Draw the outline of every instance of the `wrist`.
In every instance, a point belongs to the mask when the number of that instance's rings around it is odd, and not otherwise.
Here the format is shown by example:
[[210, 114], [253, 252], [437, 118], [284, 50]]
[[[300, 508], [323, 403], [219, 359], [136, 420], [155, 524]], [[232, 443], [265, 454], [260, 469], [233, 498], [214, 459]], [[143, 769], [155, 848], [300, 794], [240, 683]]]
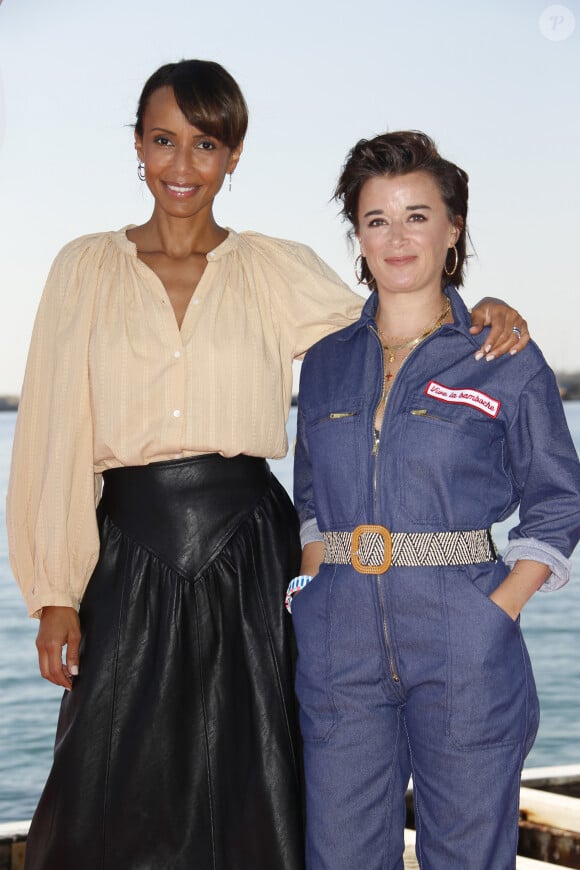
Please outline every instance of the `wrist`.
[[287, 589], [285, 599], [285, 605], [288, 612], [291, 613], [292, 601], [293, 597], [307, 585], [313, 579], [311, 574], [300, 574], [293, 578], [290, 582]]

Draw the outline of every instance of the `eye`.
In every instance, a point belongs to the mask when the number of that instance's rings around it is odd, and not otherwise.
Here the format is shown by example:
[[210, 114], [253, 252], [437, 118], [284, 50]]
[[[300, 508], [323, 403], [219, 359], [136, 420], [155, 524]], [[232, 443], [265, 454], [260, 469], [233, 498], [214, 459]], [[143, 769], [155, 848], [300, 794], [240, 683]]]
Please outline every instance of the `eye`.
[[208, 151], [217, 149], [217, 143], [212, 140], [208, 139], [203, 139], [198, 142], [196, 146], [198, 149]]
[[409, 217], [410, 222], [418, 222], [418, 223], [426, 221], [427, 219], [425, 215], [421, 213], [414, 213]]
[[374, 218], [369, 222], [368, 226], [371, 227], [378, 227], [386, 225], [386, 222], [384, 218], [380, 218], [376, 217], [378, 218]]
[[154, 139], [155, 144], [157, 144], [163, 146], [167, 146], [172, 144], [170, 140], [165, 136], [159, 136]]

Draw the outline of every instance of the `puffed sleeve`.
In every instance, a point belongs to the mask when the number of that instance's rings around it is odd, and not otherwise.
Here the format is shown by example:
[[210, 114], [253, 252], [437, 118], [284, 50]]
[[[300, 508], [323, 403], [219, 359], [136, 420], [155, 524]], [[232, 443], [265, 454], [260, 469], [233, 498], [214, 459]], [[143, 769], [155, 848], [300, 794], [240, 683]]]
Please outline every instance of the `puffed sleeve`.
[[571, 566], [569, 558], [580, 537], [580, 464], [567, 424], [555, 378], [548, 366], [544, 365], [526, 385], [521, 393], [518, 410], [508, 432], [508, 442], [511, 471], [521, 498], [519, 511], [520, 523], [509, 532], [509, 542], [503, 560], [511, 566], [520, 559], [531, 559], [548, 565], [553, 572], [541, 589], [547, 592], [561, 587], [569, 580]]
[[7, 502], [7, 524], [11, 565], [22, 591], [30, 615], [39, 616], [43, 606], [58, 605], [78, 608], [82, 594], [98, 557], [98, 537], [95, 506], [100, 480], [93, 472], [93, 434], [88, 369], [88, 350], [96, 275], [87, 281], [86, 272], [90, 259], [90, 246], [80, 240], [65, 247], [57, 257], [50, 272], [35, 321], [17, 419]]
[[260, 260], [265, 273], [261, 276], [256, 276], [260, 284], [269, 287], [273, 314], [280, 328], [280, 334], [292, 356], [298, 357], [319, 340], [329, 334], [347, 326], [359, 318], [364, 300], [361, 296], [351, 291], [333, 270], [309, 247], [300, 243], [272, 238], [256, 233], [244, 233], [245, 238], [259, 255], [254, 261], [254, 270], [259, 269]]

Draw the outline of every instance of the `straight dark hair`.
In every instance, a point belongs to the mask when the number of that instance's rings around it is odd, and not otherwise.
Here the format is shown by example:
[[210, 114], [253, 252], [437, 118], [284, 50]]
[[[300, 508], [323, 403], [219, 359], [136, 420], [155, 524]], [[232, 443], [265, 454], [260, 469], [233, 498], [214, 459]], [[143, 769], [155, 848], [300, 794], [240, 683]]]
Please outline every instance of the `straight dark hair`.
[[135, 131], [141, 138], [143, 134], [143, 120], [149, 99], [154, 92], [163, 87], [170, 87], [173, 91], [178, 106], [191, 125], [196, 127], [204, 133], [212, 136], [232, 149], [239, 145], [246, 133], [248, 122], [248, 109], [241, 90], [233, 77], [217, 62], [192, 59], [164, 65], [154, 72], [146, 82], [139, 100], [136, 116]]

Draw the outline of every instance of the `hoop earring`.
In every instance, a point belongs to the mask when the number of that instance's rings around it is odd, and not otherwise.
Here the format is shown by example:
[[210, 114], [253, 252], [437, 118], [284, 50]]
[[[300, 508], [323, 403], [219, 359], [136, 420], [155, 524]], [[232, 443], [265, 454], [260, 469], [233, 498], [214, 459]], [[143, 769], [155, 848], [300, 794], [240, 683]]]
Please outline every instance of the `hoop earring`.
[[[367, 259], [360, 254], [355, 258], [354, 269], [354, 273], [358, 283], [366, 286], [370, 285], [374, 279], [372, 277], [369, 279], [364, 279], [362, 275], [362, 261]], [[358, 266], [360, 260], [361, 266], [361, 273], [357, 272]]]
[[143, 161], [139, 161], [138, 164], [138, 177], [141, 181], [145, 181], [146, 180], [145, 169], [145, 165]]
[[447, 268], [447, 255], [444, 266], [444, 271], [447, 276], [450, 277], [454, 275], [457, 269], [459, 261], [459, 257], [457, 249], [454, 243], [448, 250], [448, 253], [451, 249], [454, 253], [454, 264], [452, 269], [450, 272]]

